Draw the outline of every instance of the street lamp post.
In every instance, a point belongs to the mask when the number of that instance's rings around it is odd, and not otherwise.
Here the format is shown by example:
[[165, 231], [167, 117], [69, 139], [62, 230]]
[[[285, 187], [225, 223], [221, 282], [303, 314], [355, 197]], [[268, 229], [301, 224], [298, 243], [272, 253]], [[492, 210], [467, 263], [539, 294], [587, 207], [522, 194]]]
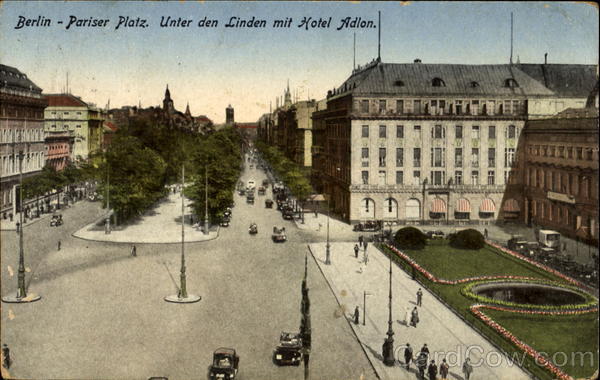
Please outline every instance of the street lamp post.
[[372, 294], [365, 291], [364, 290], [363, 297], [363, 326], [366, 325], [366, 297], [372, 295]]
[[325, 265], [330, 265], [331, 264], [330, 253], [329, 229], [330, 215], [330, 209], [329, 196], [327, 199], [327, 212], [328, 210], [327, 219], [327, 225], [326, 246], [326, 260]]
[[33, 302], [41, 299], [41, 296], [32, 294], [28, 296], [25, 284], [25, 266], [24, 261], [23, 238], [24, 225], [23, 216], [23, 200], [22, 177], [22, 163], [24, 156], [23, 150], [19, 150], [19, 155], [19, 228], [19, 256], [18, 279], [18, 287], [16, 296], [6, 296], [2, 298], [2, 301], [8, 303], [18, 303]]
[[108, 162], [107, 164], [107, 185], [106, 189], [107, 205], [107, 210], [108, 214], [105, 221], [105, 234], [110, 234], [111, 232], [110, 220], [111, 216], [110, 209], [110, 188], [109, 190], [110, 184], [110, 180]]
[[182, 238], [181, 251], [180, 285], [177, 295], [173, 295], [165, 297], [165, 301], [169, 302], [178, 303], [194, 303], [200, 301], [201, 297], [196, 295], [188, 295], [186, 285], [186, 268], [185, 264], [184, 243], [185, 238], [184, 229], [185, 223], [184, 216], [185, 218], [184, 191], [184, 166], [182, 166], [181, 210], [182, 211], [181, 218], [181, 224], [182, 228], [181, 233]]
[[208, 208], [208, 189], [207, 170], [207, 166], [205, 166], [205, 208], [204, 229], [204, 233], [205, 235], [209, 234], [209, 229]]
[[390, 259], [389, 274], [389, 312], [388, 327], [387, 336], [384, 342], [383, 347], [382, 353], [384, 360], [384, 364], [387, 366], [392, 366], [395, 364], [394, 351], [393, 345], [394, 341], [393, 337], [394, 333], [392, 327], [393, 322], [392, 319], [392, 266], [391, 255], [389, 255]]

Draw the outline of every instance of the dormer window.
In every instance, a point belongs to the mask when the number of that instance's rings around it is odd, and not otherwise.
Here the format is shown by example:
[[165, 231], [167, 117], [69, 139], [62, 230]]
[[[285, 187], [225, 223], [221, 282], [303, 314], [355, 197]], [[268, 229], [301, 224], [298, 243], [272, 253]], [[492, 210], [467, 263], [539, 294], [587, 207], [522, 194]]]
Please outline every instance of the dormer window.
[[437, 78], [437, 77], [432, 80], [432, 86], [435, 87], [444, 87], [446, 86], [444, 81], [440, 78]]
[[519, 86], [515, 79], [511, 78], [509, 78], [505, 80], [505, 87], [510, 88], [515, 88], [519, 87]]
[[401, 80], [397, 80], [396, 82], [395, 80], [395, 85], [401, 87], [405, 86], [405, 83]]
[[479, 83], [475, 81], [471, 81], [470, 84], [470, 85], [472, 88], [476, 88], [479, 87]]

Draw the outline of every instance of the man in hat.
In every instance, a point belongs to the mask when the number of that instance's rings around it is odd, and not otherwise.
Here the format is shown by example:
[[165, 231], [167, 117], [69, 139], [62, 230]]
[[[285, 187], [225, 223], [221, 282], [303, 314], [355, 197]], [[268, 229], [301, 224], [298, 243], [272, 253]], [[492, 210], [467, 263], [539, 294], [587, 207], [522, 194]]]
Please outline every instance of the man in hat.
[[413, 350], [409, 343], [407, 343], [404, 352], [404, 357], [406, 365], [406, 369], [408, 370], [411, 362], [413, 358]]

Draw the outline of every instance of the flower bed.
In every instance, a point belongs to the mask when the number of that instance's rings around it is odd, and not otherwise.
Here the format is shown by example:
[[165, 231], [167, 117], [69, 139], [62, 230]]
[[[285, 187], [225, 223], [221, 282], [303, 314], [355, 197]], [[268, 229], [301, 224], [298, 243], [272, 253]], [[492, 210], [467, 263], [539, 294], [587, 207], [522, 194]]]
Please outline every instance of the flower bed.
[[586, 313], [599, 312], [597, 307], [584, 310], [550, 311], [530, 310], [518, 310], [505, 307], [477, 304], [470, 306], [470, 311], [486, 324], [534, 359], [536, 363], [546, 368], [559, 379], [564, 380], [569, 380], [574, 379], [563, 371], [530, 346], [520, 340], [511, 333], [480, 310], [484, 308], [501, 311], [534, 315], [577, 315]]

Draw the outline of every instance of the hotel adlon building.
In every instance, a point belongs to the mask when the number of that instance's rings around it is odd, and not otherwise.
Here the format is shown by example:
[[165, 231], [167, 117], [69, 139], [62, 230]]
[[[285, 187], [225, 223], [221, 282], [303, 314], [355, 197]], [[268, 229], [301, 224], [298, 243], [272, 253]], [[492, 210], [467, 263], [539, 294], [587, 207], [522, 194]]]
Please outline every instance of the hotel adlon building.
[[411, 64], [386, 64], [376, 60], [365, 67], [354, 70], [351, 76], [338, 88], [328, 92], [327, 109], [314, 113], [313, 176], [318, 191], [329, 195], [332, 208], [347, 221], [392, 220], [404, 223], [484, 223], [502, 219], [521, 219], [521, 202], [508, 194], [519, 194], [516, 190], [504, 192], [510, 185], [521, 183], [516, 161], [516, 149], [528, 115], [528, 106], [533, 99], [536, 105], [544, 104], [551, 109], [558, 95], [514, 65], [423, 64], [418, 60]]

